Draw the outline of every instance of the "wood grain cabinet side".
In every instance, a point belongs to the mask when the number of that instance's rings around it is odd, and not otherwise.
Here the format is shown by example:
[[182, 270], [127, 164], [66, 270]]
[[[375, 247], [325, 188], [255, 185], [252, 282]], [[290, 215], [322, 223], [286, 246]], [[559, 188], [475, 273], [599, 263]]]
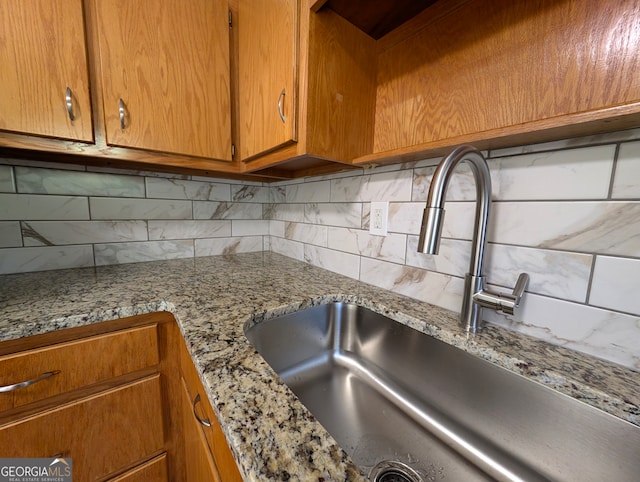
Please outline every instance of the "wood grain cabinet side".
[[0, 0], [0, 66], [0, 83], [2, 90], [0, 97], [0, 130], [64, 139], [92, 142], [93, 138], [92, 116], [82, 0], [50, 0], [28, 1]]
[[[197, 450], [188, 451], [186, 462], [187, 469], [190, 465], [201, 467], [206, 466], [205, 452], [209, 452], [212, 458], [215, 470], [221, 480], [225, 482], [241, 482], [242, 478], [217, 418], [204, 389], [190, 355], [183, 340], [180, 340], [180, 371], [182, 379], [183, 395], [182, 409], [185, 422], [185, 434], [189, 429], [191, 446], [200, 444]], [[209, 479], [192, 479], [195, 480], [219, 480], [215, 478]], [[185, 448], [188, 449], [189, 445], [185, 441]]]

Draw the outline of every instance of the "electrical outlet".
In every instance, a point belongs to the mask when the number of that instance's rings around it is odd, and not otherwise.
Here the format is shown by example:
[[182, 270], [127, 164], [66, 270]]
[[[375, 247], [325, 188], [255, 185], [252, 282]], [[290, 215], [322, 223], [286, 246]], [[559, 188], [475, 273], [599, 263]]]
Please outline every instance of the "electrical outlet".
[[370, 217], [370, 223], [369, 232], [374, 235], [387, 236], [388, 212], [388, 202], [371, 202]]

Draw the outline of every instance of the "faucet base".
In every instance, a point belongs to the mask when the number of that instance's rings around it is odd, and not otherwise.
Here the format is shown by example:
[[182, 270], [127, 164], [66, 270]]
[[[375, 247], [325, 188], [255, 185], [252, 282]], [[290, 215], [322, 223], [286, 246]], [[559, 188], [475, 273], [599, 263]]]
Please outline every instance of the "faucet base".
[[476, 293], [484, 291], [486, 277], [482, 276], [477, 276], [467, 273], [465, 276], [465, 287], [461, 312], [460, 317], [461, 325], [466, 331], [475, 333], [482, 328], [482, 306], [475, 302], [474, 297]]

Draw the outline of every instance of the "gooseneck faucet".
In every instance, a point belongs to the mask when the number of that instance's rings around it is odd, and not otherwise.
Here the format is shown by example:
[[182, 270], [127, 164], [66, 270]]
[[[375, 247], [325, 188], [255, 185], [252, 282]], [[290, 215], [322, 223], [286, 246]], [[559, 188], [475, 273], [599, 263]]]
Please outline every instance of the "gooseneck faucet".
[[483, 155], [476, 149], [470, 146], [460, 146], [440, 161], [432, 179], [423, 216], [418, 246], [418, 252], [429, 254], [438, 254], [444, 217], [444, 207], [446, 190], [453, 172], [459, 162], [466, 162], [470, 167], [474, 177], [476, 188], [476, 202], [475, 225], [473, 234], [469, 273], [465, 275], [465, 287], [460, 318], [462, 325], [467, 331], [475, 333], [480, 327], [482, 319], [482, 308], [486, 307], [512, 315], [523, 294], [529, 279], [526, 273], [520, 273], [512, 294], [496, 293], [485, 289], [486, 278], [483, 274], [483, 266], [487, 227], [491, 203], [491, 180], [489, 168]]

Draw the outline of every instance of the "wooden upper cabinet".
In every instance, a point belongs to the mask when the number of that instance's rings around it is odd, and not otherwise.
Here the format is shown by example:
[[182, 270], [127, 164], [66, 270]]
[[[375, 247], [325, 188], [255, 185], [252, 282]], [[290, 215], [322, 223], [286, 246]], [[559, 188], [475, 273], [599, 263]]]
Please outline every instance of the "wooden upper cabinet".
[[298, 0], [238, 0], [238, 18], [234, 28], [238, 28], [238, 113], [240, 158], [244, 160], [274, 149], [287, 143], [297, 140], [297, 99], [298, 95], [296, 77], [298, 70]]
[[159, 0], [97, 0], [95, 3], [100, 64], [100, 73], [107, 144], [114, 146], [137, 148], [227, 161], [231, 161], [230, 76], [228, 2], [220, 0], [190, 0], [186, 2]]
[[[93, 141], [92, 120], [82, 0], [0, 0], [0, 129], [14, 132], [81, 141]], [[71, 116], [67, 109], [67, 89], [69, 89]]]

